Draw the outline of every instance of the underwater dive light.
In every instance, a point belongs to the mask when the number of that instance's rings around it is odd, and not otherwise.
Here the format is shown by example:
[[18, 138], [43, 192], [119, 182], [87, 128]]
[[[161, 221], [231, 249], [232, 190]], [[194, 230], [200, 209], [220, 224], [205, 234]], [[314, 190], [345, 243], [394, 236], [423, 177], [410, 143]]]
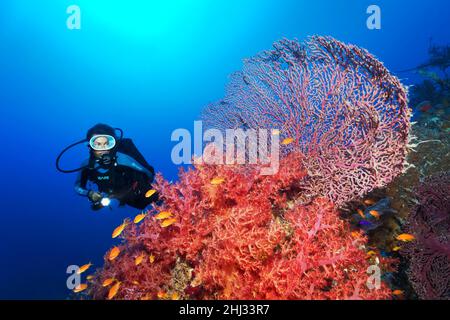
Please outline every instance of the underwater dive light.
[[107, 207], [105, 206], [109, 206], [111, 202], [110, 198], [106, 197], [102, 198], [100, 202], [102, 206]]

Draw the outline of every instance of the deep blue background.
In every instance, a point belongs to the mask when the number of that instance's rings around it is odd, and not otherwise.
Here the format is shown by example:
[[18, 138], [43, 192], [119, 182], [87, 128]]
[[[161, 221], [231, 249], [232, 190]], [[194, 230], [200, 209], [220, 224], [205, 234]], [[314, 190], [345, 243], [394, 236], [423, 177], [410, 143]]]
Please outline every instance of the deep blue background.
[[[69, 292], [65, 287], [66, 267], [71, 264], [82, 264], [92, 261], [99, 268], [104, 252], [116, 242], [110, 238], [112, 229], [127, 216], [135, 216], [136, 210], [122, 210], [91, 212], [86, 200], [73, 193], [74, 175], [62, 175], [55, 170], [54, 159], [62, 147], [82, 138], [89, 127], [100, 121], [122, 127], [152, 164], [169, 179], [176, 179], [177, 167], [170, 161], [171, 131], [180, 127], [191, 129], [202, 107], [222, 97], [228, 74], [241, 68], [242, 59], [270, 47], [273, 42], [283, 37], [303, 39], [312, 34], [328, 35], [365, 47], [383, 61], [393, 71], [415, 66], [425, 60], [430, 37], [437, 43], [447, 43], [450, 38], [448, 24], [449, 0], [393, 0], [243, 1], [165, 1], [33, 0], [1, 0], [0, 5], [0, 115], [1, 151], [0, 298], [65, 298]], [[366, 7], [371, 4], [379, 4], [382, 10], [382, 30], [369, 31], [366, 27]], [[71, 4], [80, 5], [82, 12], [82, 30], [66, 29], [66, 7]], [[86, 155], [86, 149], [80, 149], [67, 157], [76, 166]], [[411, 79], [401, 79], [410, 84]]]

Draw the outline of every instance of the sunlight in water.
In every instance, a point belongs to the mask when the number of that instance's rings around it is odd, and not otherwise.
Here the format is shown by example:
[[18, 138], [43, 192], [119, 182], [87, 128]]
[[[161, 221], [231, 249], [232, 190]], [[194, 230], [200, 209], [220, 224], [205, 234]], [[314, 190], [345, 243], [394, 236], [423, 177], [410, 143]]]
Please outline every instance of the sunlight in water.
[[199, 1], [180, 0], [164, 1], [130, 0], [132, 1], [112, 1], [101, 0], [97, 1], [79, 1], [79, 5], [82, 9], [82, 13], [87, 24], [91, 21], [101, 27], [107, 28], [125, 37], [145, 38], [149, 38], [156, 41], [175, 33], [175, 29], [184, 33], [191, 31], [199, 26], [199, 21], [208, 7], [207, 1], [203, 0]]

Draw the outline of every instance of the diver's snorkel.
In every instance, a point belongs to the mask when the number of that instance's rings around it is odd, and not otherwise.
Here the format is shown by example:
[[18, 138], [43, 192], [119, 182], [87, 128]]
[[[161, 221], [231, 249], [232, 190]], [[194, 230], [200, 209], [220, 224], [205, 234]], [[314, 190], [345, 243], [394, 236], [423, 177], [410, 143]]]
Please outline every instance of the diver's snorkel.
[[[68, 170], [62, 169], [59, 164], [60, 160], [65, 152], [77, 145], [88, 142], [91, 150], [91, 152], [97, 147], [92, 143], [96, 140], [92, 138], [104, 137], [108, 137], [105, 139], [109, 139], [110, 136], [114, 142], [110, 150], [117, 150], [118, 145], [119, 145], [123, 138], [123, 130], [119, 128], [115, 128], [114, 130], [119, 131], [120, 135], [119, 140], [109, 135], [105, 135], [99, 134], [100, 135], [95, 135], [89, 139], [84, 139], [74, 143], [62, 150], [56, 159], [56, 169], [63, 173], [73, 173], [84, 169], [89, 167], [89, 165], [81, 167], [76, 169]], [[114, 161], [115, 157], [115, 152], [110, 152], [110, 154], [105, 154], [101, 157], [99, 162], [103, 165], [110, 165]]]

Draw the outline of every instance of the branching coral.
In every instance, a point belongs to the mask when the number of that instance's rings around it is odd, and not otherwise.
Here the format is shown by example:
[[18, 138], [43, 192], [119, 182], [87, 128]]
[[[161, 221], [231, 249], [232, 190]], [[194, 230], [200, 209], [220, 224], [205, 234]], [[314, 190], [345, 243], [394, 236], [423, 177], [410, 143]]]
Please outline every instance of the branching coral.
[[417, 189], [417, 197], [419, 202], [407, 219], [406, 230], [414, 235], [416, 240], [406, 246], [402, 252], [409, 260], [410, 266], [408, 272], [409, 278], [412, 283], [415, 290], [421, 299], [450, 299], [450, 173], [444, 173], [427, 178]]
[[[377, 60], [365, 50], [325, 37], [313, 37], [305, 43], [283, 40], [274, 44], [274, 48], [246, 61], [243, 71], [233, 75], [226, 96], [222, 101], [207, 108], [203, 117], [208, 128], [224, 129], [239, 128], [279, 128], [282, 139], [292, 138], [295, 143], [285, 143], [278, 173], [270, 176], [260, 175], [260, 165], [198, 165], [193, 169], [180, 172], [179, 181], [173, 184], [157, 176], [157, 188], [163, 203], [154, 208], [163, 216], [175, 219], [164, 225], [154, 217], [147, 217], [140, 226], [133, 225], [126, 228], [120, 256], [110, 262], [105, 256], [105, 267], [97, 273], [89, 292], [93, 298], [106, 298], [109, 290], [101, 285], [105, 279], [114, 278], [121, 286], [115, 298], [123, 299], [176, 298], [209, 299], [386, 299], [392, 295], [384, 282], [371, 290], [366, 284], [368, 267], [375, 263], [381, 270], [393, 269], [393, 260], [380, 257], [372, 249], [369, 257], [366, 251], [367, 238], [363, 233], [352, 230], [350, 223], [340, 218], [336, 207], [377, 187], [383, 187], [404, 170], [405, 156], [408, 148], [410, 111], [407, 106], [406, 91], [397, 79]], [[136, 257], [150, 257], [137, 264]]]
[[[154, 217], [147, 217], [139, 227], [133, 226], [126, 230], [121, 254], [113, 261], [106, 260], [104, 268], [97, 273], [90, 292], [93, 297], [101, 299], [106, 297], [108, 289], [101, 286], [102, 280], [112, 277], [121, 282], [121, 289], [115, 298], [124, 299], [169, 298], [174, 297], [197, 299], [384, 299], [390, 297], [390, 291], [383, 282], [380, 288], [371, 290], [366, 286], [367, 270], [370, 264], [365, 251], [366, 237], [359, 233], [351, 232], [349, 223], [339, 218], [333, 204], [324, 198], [317, 198], [306, 206], [296, 203], [297, 196], [302, 192], [300, 182], [306, 173], [302, 166], [303, 155], [293, 152], [283, 159], [278, 174], [271, 176], [260, 176], [257, 166], [200, 166], [180, 173], [180, 180], [173, 185], [158, 175], [158, 187], [163, 203], [157, 210], [172, 213], [178, 222], [168, 227], [162, 227]], [[135, 258], [143, 253], [154, 258], [135, 266]], [[392, 261], [381, 258], [379, 267], [388, 268]], [[216, 177], [223, 178], [222, 184], [210, 183]]]
[[338, 205], [362, 196], [374, 188], [383, 187], [404, 170], [410, 124], [410, 110], [407, 105], [407, 92], [397, 78], [391, 75], [382, 63], [365, 50], [353, 45], [347, 45], [332, 38], [314, 36], [305, 43], [283, 40], [275, 43], [273, 48], [245, 61], [243, 71], [232, 75], [225, 98], [205, 109], [203, 117], [207, 127], [224, 130], [230, 128], [281, 128], [281, 138], [294, 138], [295, 142], [283, 151], [297, 150], [305, 155], [303, 163], [308, 174], [303, 183], [304, 204], [318, 195], [325, 196]]

